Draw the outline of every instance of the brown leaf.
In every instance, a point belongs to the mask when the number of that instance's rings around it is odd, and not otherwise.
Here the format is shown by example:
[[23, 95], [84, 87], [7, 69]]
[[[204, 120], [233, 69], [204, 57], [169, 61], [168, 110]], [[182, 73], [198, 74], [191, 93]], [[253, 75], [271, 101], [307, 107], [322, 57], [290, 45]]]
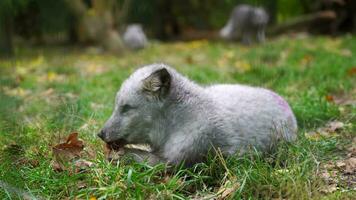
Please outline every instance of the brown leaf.
[[345, 161], [345, 165], [346, 165], [345, 169], [345, 173], [350, 174], [355, 173], [356, 171], [356, 158], [354, 157], [352, 157], [346, 160]]
[[332, 132], [333, 132], [343, 129], [344, 125], [344, 123], [343, 122], [335, 121], [331, 121], [333, 122], [330, 122], [327, 124], [327, 128], [326, 126], [327, 131]]
[[300, 63], [301, 61], [301, 65], [305, 66], [306, 65], [310, 64], [313, 60], [313, 56], [309, 55], [303, 55], [305, 56], [301, 59]]
[[112, 161], [114, 162], [118, 161], [121, 156], [125, 154], [124, 148], [120, 148], [116, 149], [112, 148], [113, 147], [108, 144], [104, 144], [104, 154], [105, 156], [108, 161]]
[[91, 162], [83, 159], [78, 159], [80, 160], [76, 160], [74, 164], [75, 168], [75, 172], [81, 172], [89, 168], [94, 166], [94, 163]]
[[326, 170], [322, 172], [318, 175], [326, 181], [329, 180], [330, 176], [329, 172], [326, 171]]
[[338, 161], [334, 164], [339, 168], [344, 168], [346, 165], [344, 161], [338, 160], [340, 161]]
[[190, 55], [188, 55], [188, 57], [187, 55], [185, 59], [186, 63], [191, 64], [195, 63], [194, 62], [193, 57]]
[[80, 182], [76, 182], [78, 183], [76, 184], [78, 189], [83, 189], [87, 187], [87, 183], [83, 181], [78, 181]]
[[353, 76], [356, 75], [356, 67], [353, 67], [347, 71], [347, 73], [349, 76]]
[[326, 95], [325, 97], [326, 101], [330, 102], [334, 102], [334, 97], [331, 95]]
[[77, 160], [75, 163], [75, 166], [79, 168], [84, 168], [93, 167], [94, 165], [95, 164], [91, 162], [86, 160], [80, 159], [81, 160]]
[[228, 180], [222, 185], [217, 193], [218, 194], [222, 194], [216, 199], [222, 200], [227, 199], [233, 195], [238, 189], [240, 187], [240, 183], [234, 178], [232, 180]]
[[221, 195], [219, 199], [226, 199], [234, 194], [240, 186], [240, 184], [238, 183], [236, 183], [230, 187], [225, 189], [223, 193]]
[[320, 191], [325, 194], [335, 192], [337, 189], [337, 184], [335, 183], [333, 184], [327, 185], [322, 188], [321, 189]]
[[350, 157], [356, 157], [356, 146], [352, 146], [347, 149], [348, 153], [347, 156]]
[[75, 158], [79, 158], [82, 151], [84, 147], [83, 141], [79, 140], [78, 137], [78, 133], [74, 132], [68, 136], [68, 137], [65, 143], [62, 143], [57, 145], [52, 148], [52, 151], [55, 159], [52, 166], [56, 170], [60, 171], [65, 170], [67, 169], [66, 165]]
[[106, 156], [107, 160], [111, 161], [115, 161], [119, 160], [120, 157], [125, 154], [124, 145], [125, 147], [125, 141], [121, 140], [118, 140], [113, 142], [107, 143], [104, 144], [104, 155]]

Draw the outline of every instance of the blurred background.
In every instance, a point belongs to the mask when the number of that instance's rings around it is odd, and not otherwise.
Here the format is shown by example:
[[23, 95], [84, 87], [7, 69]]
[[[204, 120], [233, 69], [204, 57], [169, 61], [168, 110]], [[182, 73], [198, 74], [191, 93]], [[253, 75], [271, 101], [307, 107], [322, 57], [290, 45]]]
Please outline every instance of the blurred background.
[[216, 31], [222, 28], [228, 19], [234, 6], [241, 3], [264, 7], [270, 15], [267, 35], [271, 36], [285, 32], [298, 31], [307, 31], [311, 33], [336, 35], [356, 31], [356, 2], [352, 0], [207, 0], [92, 0], [0, 0], [0, 56], [12, 56], [18, 44], [39, 45], [47, 44], [98, 45], [109, 51], [122, 51], [121, 35], [127, 24], [138, 23], [142, 24], [145, 32], [149, 38], [165, 41], [173, 40], [212, 39], [216, 38]]

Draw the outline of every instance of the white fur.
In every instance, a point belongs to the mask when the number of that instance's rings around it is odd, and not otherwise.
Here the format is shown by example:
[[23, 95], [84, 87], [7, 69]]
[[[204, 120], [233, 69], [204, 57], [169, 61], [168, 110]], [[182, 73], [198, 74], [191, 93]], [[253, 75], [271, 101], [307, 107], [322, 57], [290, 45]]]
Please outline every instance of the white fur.
[[[236, 84], [225, 84], [203, 87], [189, 80], [167, 65], [161, 64], [153, 64], [140, 68], [135, 72], [123, 83], [117, 96], [116, 107], [128, 102], [138, 106], [131, 113], [123, 116], [115, 109], [114, 113], [103, 129], [107, 134], [107, 141], [119, 139], [124, 139], [131, 143], [148, 143], [153, 150], [152, 155], [160, 157], [161, 161], [175, 164], [185, 161], [187, 165], [202, 161], [209, 150], [213, 147], [220, 150], [225, 155], [231, 155], [239, 152], [243, 153], [252, 147], [266, 151], [275, 145], [277, 141], [282, 140], [292, 141], [296, 139], [297, 125], [294, 115], [289, 106], [281, 97], [269, 90]], [[143, 80], [161, 68], [166, 68], [171, 76], [171, 84], [169, 93], [163, 100], [151, 99], [141, 92]], [[127, 129], [124, 127], [132, 127]]]
[[123, 40], [126, 46], [131, 49], [134, 50], [140, 49], [144, 48], [147, 44], [147, 38], [140, 24], [130, 24], [126, 29], [123, 35]]
[[242, 4], [234, 8], [226, 25], [221, 29], [220, 33], [220, 37], [227, 40], [233, 40], [241, 37], [243, 42], [248, 44], [252, 42], [252, 38], [255, 36], [258, 42], [264, 42], [265, 38], [265, 29], [267, 25], [269, 20], [269, 16], [263, 8], [250, 6], [251, 5]]

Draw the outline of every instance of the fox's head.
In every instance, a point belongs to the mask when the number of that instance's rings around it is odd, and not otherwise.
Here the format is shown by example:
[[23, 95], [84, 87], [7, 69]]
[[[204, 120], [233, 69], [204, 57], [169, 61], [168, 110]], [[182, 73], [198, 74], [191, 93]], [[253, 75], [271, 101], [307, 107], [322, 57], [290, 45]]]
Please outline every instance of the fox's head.
[[115, 98], [115, 106], [112, 114], [98, 135], [101, 139], [108, 143], [114, 142], [118, 142], [122, 145], [127, 144], [150, 143], [149, 133], [154, 127], [154, 120], [156, 120], [156, 116], [160, 115], [162, 111], [162, 106], [170, 90], [172, 78], [166, 65], [160, 64], [154, 64], [141, 68], [136, 71], [125, 81], [123, 83]]
[[140, 24], [132, 24], [128, 26], [126, 30], [130, 32], [136, 33], [134, 32], [142, 33], [143, 31], [142, 25]]
[[255, 25], [262, 26], [267, 25], [267, 24], [269, 20], [269, 16], [267, 12], [262, 8], [255, 8], [253, 12], [252, 18], [251, 21], [252, 19], [252, 24]]

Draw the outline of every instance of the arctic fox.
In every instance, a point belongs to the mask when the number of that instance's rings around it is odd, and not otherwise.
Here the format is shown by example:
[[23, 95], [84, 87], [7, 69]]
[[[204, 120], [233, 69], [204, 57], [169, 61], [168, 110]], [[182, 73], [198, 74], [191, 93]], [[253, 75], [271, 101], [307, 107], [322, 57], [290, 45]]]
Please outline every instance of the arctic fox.
[[225, 39], [230, 39], [228, 40], [236, 39], [242, 36], [242, 41], [247, 44], [251, 43], [252, 37], [256, 37], [258, 42], [265, 42], [265, 29], [269, 20], [269, 16], [263, 8], [255, 7], [248, 5], [239, 5], [234, 8], [227, 23], [224, 28], [220, 32], [220, 36]]
[[141, 49], [147, 46], [147, 38], [143, 30], [142, 25], [138, 24], [130, 24], [126, 29], [123, 35], [123, 39], [124, 43], [128, 48], [132, 50], [136, 50]]
[[172, 68], [164, 64], [151, 64], [143, 67], [135, 71], [122, 85], [116, 96], [114, 111], [98, 135], [103, 140], [110, 145], [120, 148], [127, 144], [149, 144], [153, 151], [147, 152], [136, 150], [128, 150], [127, 153], [132, 153], [141, 161], [146, 159], [152, 165], [161, 162], [171, 165], [183, 163], [188, 166], [204, 160], [210, 150], [219, 149], [223, 155], [227, 156], [245, 152], [252, 147], [266, 152], [280, 140], [292, 141], [296, 139], [297, 125], [295, 117], [287, 102], [275, 93], [266, 89], [234, 84], [223, 84], [207, 86], [201, 86], [191, 81]]

